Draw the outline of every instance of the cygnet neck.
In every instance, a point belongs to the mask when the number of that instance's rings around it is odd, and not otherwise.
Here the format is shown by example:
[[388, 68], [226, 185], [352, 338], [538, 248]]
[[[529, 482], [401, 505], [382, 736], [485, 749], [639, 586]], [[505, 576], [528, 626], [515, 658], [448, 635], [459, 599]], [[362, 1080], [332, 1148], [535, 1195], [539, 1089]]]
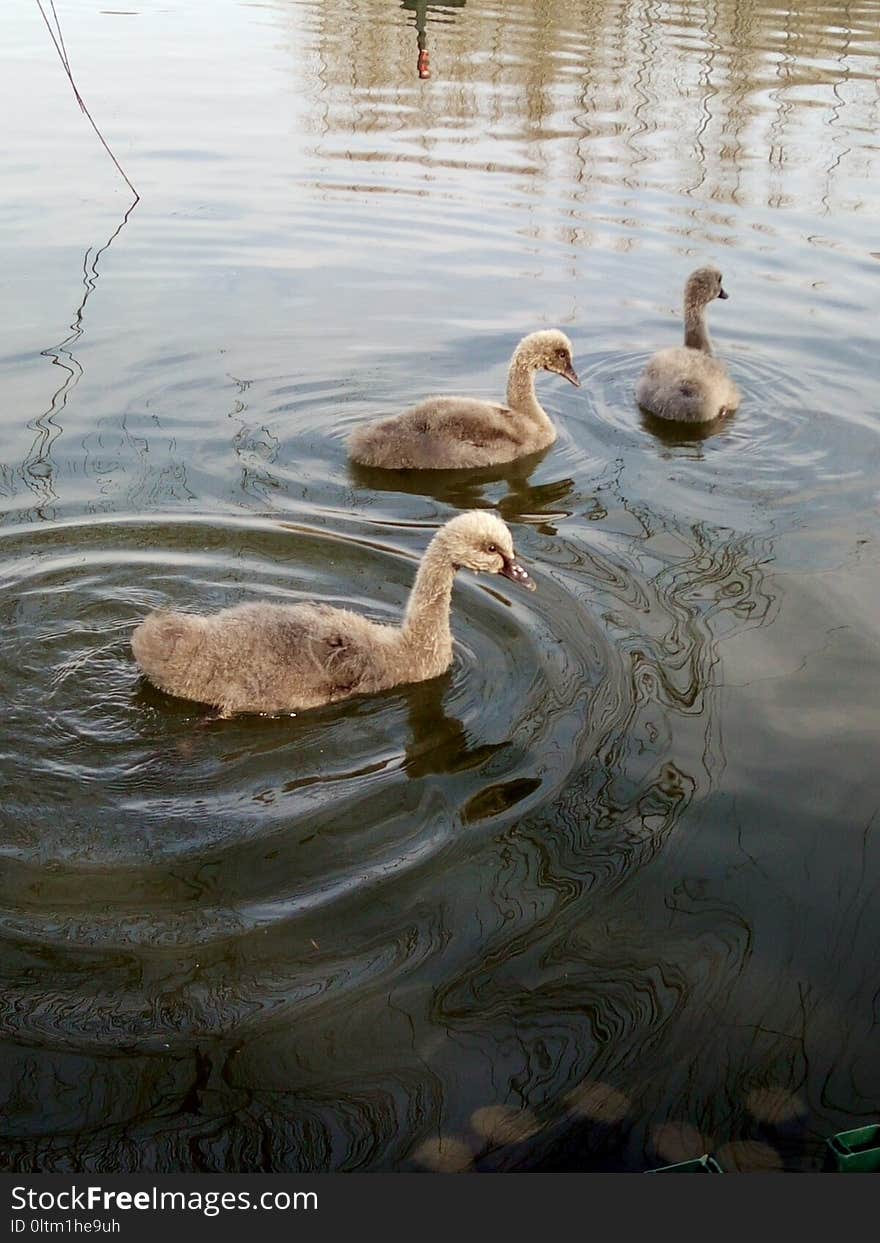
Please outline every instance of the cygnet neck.
[[684, 306], [684, 320], [685, 330], [684, 343], [685, 347], [699, 350], [711, 356], [713, 352], [712, 344], [705, 321], [705, 306], [701, 303], [690, 303], [686, 300]]
[[445, 658], [444, 665], [448, 662], [452, 641], [450, 625], [451, 594], [456, 569], [447, 551], [442, 531], [432, 540], [423, 556], [408, 602], [402, 629], [403, 641], [420, 659], [426, 661]]
[[537, 399], [535, 389], [535, 373], [538, 367], [528, 347], [522, 345], [515, 351], [510, 365], [507, 389], [507, 403], [510, 409], [529, 418], [533, 422], [543, 427], [552, 428], [551, 421]]

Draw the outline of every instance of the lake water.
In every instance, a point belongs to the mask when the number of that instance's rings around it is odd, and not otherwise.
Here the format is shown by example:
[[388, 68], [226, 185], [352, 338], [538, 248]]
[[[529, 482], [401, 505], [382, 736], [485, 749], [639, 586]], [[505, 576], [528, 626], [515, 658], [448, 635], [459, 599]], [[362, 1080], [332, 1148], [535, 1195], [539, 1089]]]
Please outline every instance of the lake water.
[[[122, 11], [80, 0], [59, 5], [66, 50], [81, 93], [141, 197], [136, 207], [77, 105], [36, 5], [13, 0], [0, 13], [5, 126], [0, 371], [0, 785], [0, 1166], [25, 1170], [639, 1170], [713, 1149], [733, 1168], [818, 1168], [826, 1135], [880, 1116], [880, 589], [880, 369], [877, 333], [880, 272], [880, 3], [513, 2], [136, 1]], [[139, 679], [127, 642], [134, 624], [161, 603], [208, 610], [254, 597], [346, 601], [380, 619], [398, 615], [431, 532], [465, 507], [495, 507], [510, 525], [538, 592], [461, 575], [454, 595], [455, 667], [437, 681], [290, 718], [205, 722], [203, 709], [155, 693]], [[357, 424], [439, 391], [502, 397], [510, 353], [525, 332], [554, 325], [571, 335], [583, 388], [538, 378], [560, 440], [536, 464], [457, 476], [379, 475], [347, 466], [344, 437]], [[682, 281], [704, 261], [720, 265], [730, 298], [709, 311], [715, 341], [744, 395], [739, 414], [699, 435], [650, 425], [634, 405], [633, 384], [649, 352], [679, 342]]]

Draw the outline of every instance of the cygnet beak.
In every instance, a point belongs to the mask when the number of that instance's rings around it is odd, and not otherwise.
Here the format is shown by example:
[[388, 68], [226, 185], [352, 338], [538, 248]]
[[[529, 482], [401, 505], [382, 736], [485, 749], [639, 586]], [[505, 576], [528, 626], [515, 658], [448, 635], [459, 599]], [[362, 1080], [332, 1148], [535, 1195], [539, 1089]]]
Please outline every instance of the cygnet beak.
[[571, 363], [569, 363], [566, 368], [561, 374], [576, 387], [580, 387], [580, 381], [578, 376]]
[[517, 561], [509, 559], [505, 557], [503, 567], [500, 572], [505, 577], [531, 591], [536, 591], [536, 584], [524, 568]]
[[726, 300], [729, 296], [723, 287], [719, 289], [718, 298]]

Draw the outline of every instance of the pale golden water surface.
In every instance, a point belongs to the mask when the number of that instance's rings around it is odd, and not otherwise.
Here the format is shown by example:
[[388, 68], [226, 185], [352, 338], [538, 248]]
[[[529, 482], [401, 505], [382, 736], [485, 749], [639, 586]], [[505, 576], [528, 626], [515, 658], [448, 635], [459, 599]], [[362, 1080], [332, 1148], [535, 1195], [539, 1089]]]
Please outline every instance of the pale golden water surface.
[[[56, 3], [76, 83], [142, 198], [135, 206], [77, 105], [36, 5], [14, 0], [0, 5], [0, 102], [4, 119], [0, 387], [0, 1168], [22, 1170], [637, 1170], [713, 1150], [732, 1168], [817, 1169], [824, 1135], [880, 1117], [880, 590], [880, 446], [878, 316], [880, 269], [880, 3], [483, 2], [136, 0], [123, 10], [86, 0]], [[165, 698], [140, 681], [127, 648], [131, 627], [160, 604], [209, 609], [255, 597], [344, 601], [384, 619], [398, 615], [430, 534], [461, 507], [496, 507], [510, 524], [539, 591], [462, 576], [454, 594], [455, 665], [441, 680], [295, 717], [206, 723], [203, 708]], [[539, 391], [561, 434], [544, 457], [494, 472], [422, 477], [350, 470], [343, 439], [352, 427], [436, 391], [502, 396], [510, 351], [526, 331], [555, 324], [572, 336], [582, 389], [542, 376]], [[740, 413], [700, 435], [649, 422], [633, 403], [634, 380], [651, 350], [679, 342], [681, 283], [702, 262], [720, 265], [731, 298], [710, 308], [712, 333], [744, 395]]]

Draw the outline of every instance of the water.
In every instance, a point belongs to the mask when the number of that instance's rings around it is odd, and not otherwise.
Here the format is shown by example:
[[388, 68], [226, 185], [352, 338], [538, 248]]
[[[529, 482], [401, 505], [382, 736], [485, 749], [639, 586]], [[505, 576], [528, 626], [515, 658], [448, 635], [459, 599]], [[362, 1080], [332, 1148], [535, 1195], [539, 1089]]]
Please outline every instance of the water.
[[[135, 208], [73, 98], [36, 7], [17, 0], [0, 17], [8, 144], [4, 158], [0, 655], [2, 1164], [10, 1170], [637, 1169], [713, 1149], [741, 1168], [817, 1168], [825, 1135], [880, 1114], [877, 705], [880, 700], [877, 343], [880, 4], [456, 3], [217, 0], [210, 12], [173, 0], [113, 12], [76, 0], [61, 7], [66, 47], [81, 91], [142, 197]], [[395, 618], [431, 532], [461, 507], [495, 507], [511, 525], [539, 591], [460, 576], [454, 599], [455, 665], [438, 681], [290, 718], [205, 723], [203, 709], [163, 697], [139, 680], [127, 647], [132, 626], [161, 602], [211, 609], [249, 598], [329, 599]], [[515, 342], [542, 325], [570, 334], [584, 387], [538, 380], [561, 437], [542, 459], [499, 471], [425, 478], [352, 471], [343, 444], [350, 427], [437, 391], [501, 397]], [[700, 435], [654, 426], [633, 406], [633, 384], [649, 352], [678, 341], [681, 283], [705, 261], [721, 266], [731, 300], [711, 307], [712, 333], [744, 395], [738, 415]]]

